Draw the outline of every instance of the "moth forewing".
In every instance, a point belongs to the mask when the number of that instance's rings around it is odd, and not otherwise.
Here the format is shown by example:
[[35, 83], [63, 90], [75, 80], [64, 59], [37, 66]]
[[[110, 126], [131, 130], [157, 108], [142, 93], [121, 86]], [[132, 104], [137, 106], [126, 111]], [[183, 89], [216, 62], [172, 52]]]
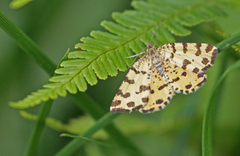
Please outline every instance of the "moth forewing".
[[145, 106], [148, 102], [144, 99], [147, 98], [149, 94], [150, 78], [151, 73], [150, 69], [151, 61], [150, 57], [146, 54], [137, 60], [129, 71], [121, 85], [111, 104], [110, 111], [115, 113], [116, 112], [125, 112], [129, 113], [138, 109]]

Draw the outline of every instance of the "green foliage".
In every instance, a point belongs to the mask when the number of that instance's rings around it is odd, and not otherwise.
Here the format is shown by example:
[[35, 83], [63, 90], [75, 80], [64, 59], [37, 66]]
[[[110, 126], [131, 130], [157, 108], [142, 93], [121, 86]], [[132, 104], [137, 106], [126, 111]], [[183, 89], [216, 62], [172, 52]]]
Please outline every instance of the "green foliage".
[[[92, 125], [95, 123], [94, 119], [87, 115], [75, 119], [71, 119], [70, 118], [69, 123], [65, 124], [60, 121], [50, 117], [46, 118], [46, 125], [51, 128], [57, 131], [62, 132], [67, 132], [73, 134], [79, 134], [79, 135], [83, 133]], [[25, 111], [20, 111], [21, 116], [29, 120], [37, 121], [38, 117], [35, 115], [30, 114]], [[101, 139], [105, 139], [104, 140], [108, 138], [108, 136], [106, 132], [102, 130], [99, 131], [93, 135], [93, 138]]]
[[158, 46], [161, 44], [175, 42], [174, 35], [181, 36], [189, 35], [192, 32], [184, 26], [191, 26], [217, 18], [226, 16], [222, 8], [222, 3], [214, 1], [210, 1], [178, 2], [179, 1], [173, 2], [152, 0], [148, 2], [142, 1], [133, 1], [132, 6], [137, 10], [131, 10], [120, 13], [113, 13], [113, 17], [116, 22], [104, 21], [100, 24], [110, 32], [94, 31], [91, 32], [91, 37], [85, 37], [81, 39], [82, 43], [78, 43], [75, 47], [77, 50], [70, 52], [67, 60], [61, 63], [61, 68], [55, 69], [56, 76], [54, 76], [50, 79], [50, 83], [43, 86], [44, 88], [32, 93], [22, 100], [15, 102], [11, 102], [11, 106], [15, 108], [24, 109], [32, 107], [50, 99], [54, 100], [59, 96], [66, 96], [68, 92], [72, 94], [76, 94], [79, 91], [83, 92], [87, 90], [87, 84], [94, 85], [98, 83], [98, 78], [104, 80], [109, 76], [117, 76], [117, 69], [124, 72], [131, 63], [132, 59], [124, 58], [134, 54], [131, 52], [139, 53], [150, 40], [153, 33], [161, 18], [165, 17], [157, 30], [152, 42]]
[[10, 4], [10, 8], [15, 9], [16, 9], [20, 8], [24, 6], [34, 0], [12, 0], [12, 2]]

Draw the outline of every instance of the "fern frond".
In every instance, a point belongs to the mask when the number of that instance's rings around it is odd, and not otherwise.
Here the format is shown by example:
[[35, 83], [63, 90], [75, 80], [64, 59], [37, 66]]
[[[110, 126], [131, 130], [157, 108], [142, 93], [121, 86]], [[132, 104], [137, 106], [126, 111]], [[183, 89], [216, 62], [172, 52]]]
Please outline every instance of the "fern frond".
[[197, 24], [215, 19], [226, 15], [218, 1], [189, 1], [187, 2], [171, 1], [171, 3], [167, 0], [161, 1], [155, 0], [147, 1], [133, 1], [132, 5], [136, 10], [129, 10], [122, 13], [113, 13], [113, 19], [117, 22], [104, 21], [100, 24], [110, 32], [94, 31], [91, 32], [91, 37], [84, 37], [81, 39], [82, 43], [78, 43], [75, 47], [77, 50], [70, 52], [67, 60], [61, 63], [61, 67], [54, 72], [58, 75], [52, 77], [49, 84], [44, 85], [43, 88], [29, 95], [25, 99], [9, 104], [13, 107], [23, 109], [39, 104], [50, 99], [55, 99], [59, 96], [66, 96], [67, 92], [74, 94], [78, 91], [84, 92], [87, 88], [87, 84], [94, 85], [98, 83], [98, 78], [105, 80], [109, 76], [117, 76], [117, 69], [124, 72], [129, 64], [130, 65], [133, 59], [125, 58], [141, 51], [150, 40], [153, 33], [161, 18], [165, 15], [163, 20], [156, 32], [151, 42], [158, 46], [161, 44], [175, 42], [175, 39], [173, 35], [182, 36], [190, 35], [191, 31], [184, 26], [190, 27]]

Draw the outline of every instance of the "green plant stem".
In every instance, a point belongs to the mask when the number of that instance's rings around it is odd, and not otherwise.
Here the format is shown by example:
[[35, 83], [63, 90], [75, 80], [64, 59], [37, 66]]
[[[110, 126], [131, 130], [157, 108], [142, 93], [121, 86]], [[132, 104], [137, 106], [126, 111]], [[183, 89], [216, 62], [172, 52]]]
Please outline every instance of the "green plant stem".
[[240, 60], [239, 60], [228, 68], [223, 74], [217, 82], [213, 88], [208, 100], [206, 109], [204, 113], [203, 125], [202, 136], [202, 155], [205, 156], [211, 156], [212, 154], [212, 134], [213, 116], [214, 110], [214, 106], [216, 99], [219, 87], [220, 87], [220, 85], [226, 76], [231, 72], [239, 68], [240, 68]]
[[[56, 65], [47, 57], [35, 43], [8, 18], [0, 11], [0, 27], [15, 41], [17, 45], [37, 63], [43, 70], [51, 76], [53, 75], [55, 68], [56, 70]], [[34, 128], [34, 130], [28, 143], [27, 148], [24, 155], [31, 155], [36, 152], [37, 147], [43, 128], [45, 124], [45, 120], [52, 104], [52, 100], [51, 102], [43, 103], [43, 104], [40, 110], [38, 120]], [[79, 93], [75, 95], [70, 95], [75, 102], [78, 107], [91, 115], [94, 119], [98, 119], [104, 115], [104, 113], [101, 109], [92, 99], [88, 94], [84, 93]], [[134, 151], [139, 151], [131, 141], [130, 141], [124, 136], [121, 133], [113, 124], [109, 124], [111, 125], [106, 126], [106, 130], [117, 143], [122, 146], [128, 146], [136, 150]], [[65, 60], [67, 55], [66, 54], [61, 61]], [[139, 153], [140, 156], [140, 152]]]
[[240, 41], [240, 32], [230, 37], [229, 38], [222, 41], [215, 45], [219, 50], [219, 52], [223, 51], [228, 48], [229, 48], [236, 43]]
[[42, 133], [45, 126], [45, 120], [47, 117], [49, 113], [53, 101], [51, 100], [48, 101], [42, 104], [41, 109], [40, 109], [37, 121], [31, 135], [25, 151], [25, 153], [24, 155], [28, 156], [32, 156], [36, 155], [36, 150]]
[[[221, 87], [222, 82], [227, 75], [231, 72], [239, 68], [240, 68], [240, 60], [239, 60], [228, 68], [221, 76], [220, 78], [214, 86], [210, 94], [209, 98], [207, 102], [207, 106], [204, 113], [203, 123], [202, 132], [202, 155], [205, 156], [211, 156], [213, 155], [212, 150], [213, 150], [212, 139], [212, 134], [214, 107], [216, 100], [216, 98], [219, 92], [219, 88]], [[221, 42], [216, 45], [219, 49], [219, 51], [225, 50], [226, 49], [230, 47], [234, 44], [240, 41], [240, 33], [237, 33], [237, 34]]]

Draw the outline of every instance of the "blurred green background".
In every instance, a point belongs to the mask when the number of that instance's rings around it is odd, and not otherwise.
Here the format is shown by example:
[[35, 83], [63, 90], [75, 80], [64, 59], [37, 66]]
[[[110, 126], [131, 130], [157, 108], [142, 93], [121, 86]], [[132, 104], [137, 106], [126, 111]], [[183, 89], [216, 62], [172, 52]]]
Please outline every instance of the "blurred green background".
[[[217, 57], [215, 66], [207, 71], [208, 77], [207, 83], [196, 93], [187, 96], [183, 95], [179, 95], [175, 96], [168, 107], [163, 111], [151, 114], [144, 115], [139, 113], [125, 114], [116, 119], [117, 125], [141, 150], [146, 155], [176, 155], [201, 155], [201, 140], [202, 120], [207, 98], [214, 84], [218, 78], [218, 71], [225, 68], [238, 59], [240, 55], [228, 49]], [[114, 12], [122, 12], [126, 10], [132, 9], [130, 0], [72, 0], [68, 1], [62, 0], [35, 0], [22, 8], [15, 10], [9, 8], [10, 1], [4, 0], [0, 0], [0, 10], [4, 13], [34, 41], [45, 53], [49, 57], [57, 64], [69, 47], [72, 50], [81, 37], [88, 36], [92, 30], [105, 30], [100, 26], [100, 22], [104, 20], [112, 20], [111, 15]], [[1, 75], [0, 100], [0, 155], [9, 155], [14, 156], [23, 155], [26, 145], [34, 126], [34, 122], [25, 119], [20, 116], [19, 111], [8, 106], [8, 101], [17, 101], [46, 84], [50, 77], [31, 60], [8, 36], [1, 28], [0, 30], [0, 71]], [[233, 155], [239, 155], [240, 137], [240, 97], [240, 83], [239, 78], [240, 74], [238, 70], [227, 77], [222, 88], [222, 92], [218, 98], [214, 123], [214, 155], [222, 156]], [[117, 77], [109, 78], [105, 81], [100, 80], [96, 86], [88, 87], [87, 93], [108, 113], [111, 101], [122, 81], [126, 72], [120, 72]], [[46, 127], [42, 136], [38, 151], [38, 155], [53, 155], [68, 143], [72, 139], [59, 137], [60, 132], [51, 129]], [[49, 116], [66, 123], [72, 118], [78, 118], [82, 113], [68, 97], [64, 98], [59, 97], [54, 103]], [[227, 18], [217, 19], [215, 24], [219, 25], [222, 30], [230, 36], [240, 31], [240, 10], [237, 8], [226, 8], [228, 14]], [[207, 35], [201, 34], [198, 30], [208, 28], [209, 24], [202, 24], [192, 28], [192, 34], [186, 38], [178, 36], [177, 41], [196, 42], [208, 42], [212, 44], [219, 42], [222, 38], [209, 39]], [[114, 150], [99, 146], [92, 143], [88, 143], [78, 151], [86, 155], [96, 155], [115, 154]], [[38, 106], [27, 110], [32, 113], [37, 114], [40, 106]], [[108, 141], [104, 137], [101, 141]]]

